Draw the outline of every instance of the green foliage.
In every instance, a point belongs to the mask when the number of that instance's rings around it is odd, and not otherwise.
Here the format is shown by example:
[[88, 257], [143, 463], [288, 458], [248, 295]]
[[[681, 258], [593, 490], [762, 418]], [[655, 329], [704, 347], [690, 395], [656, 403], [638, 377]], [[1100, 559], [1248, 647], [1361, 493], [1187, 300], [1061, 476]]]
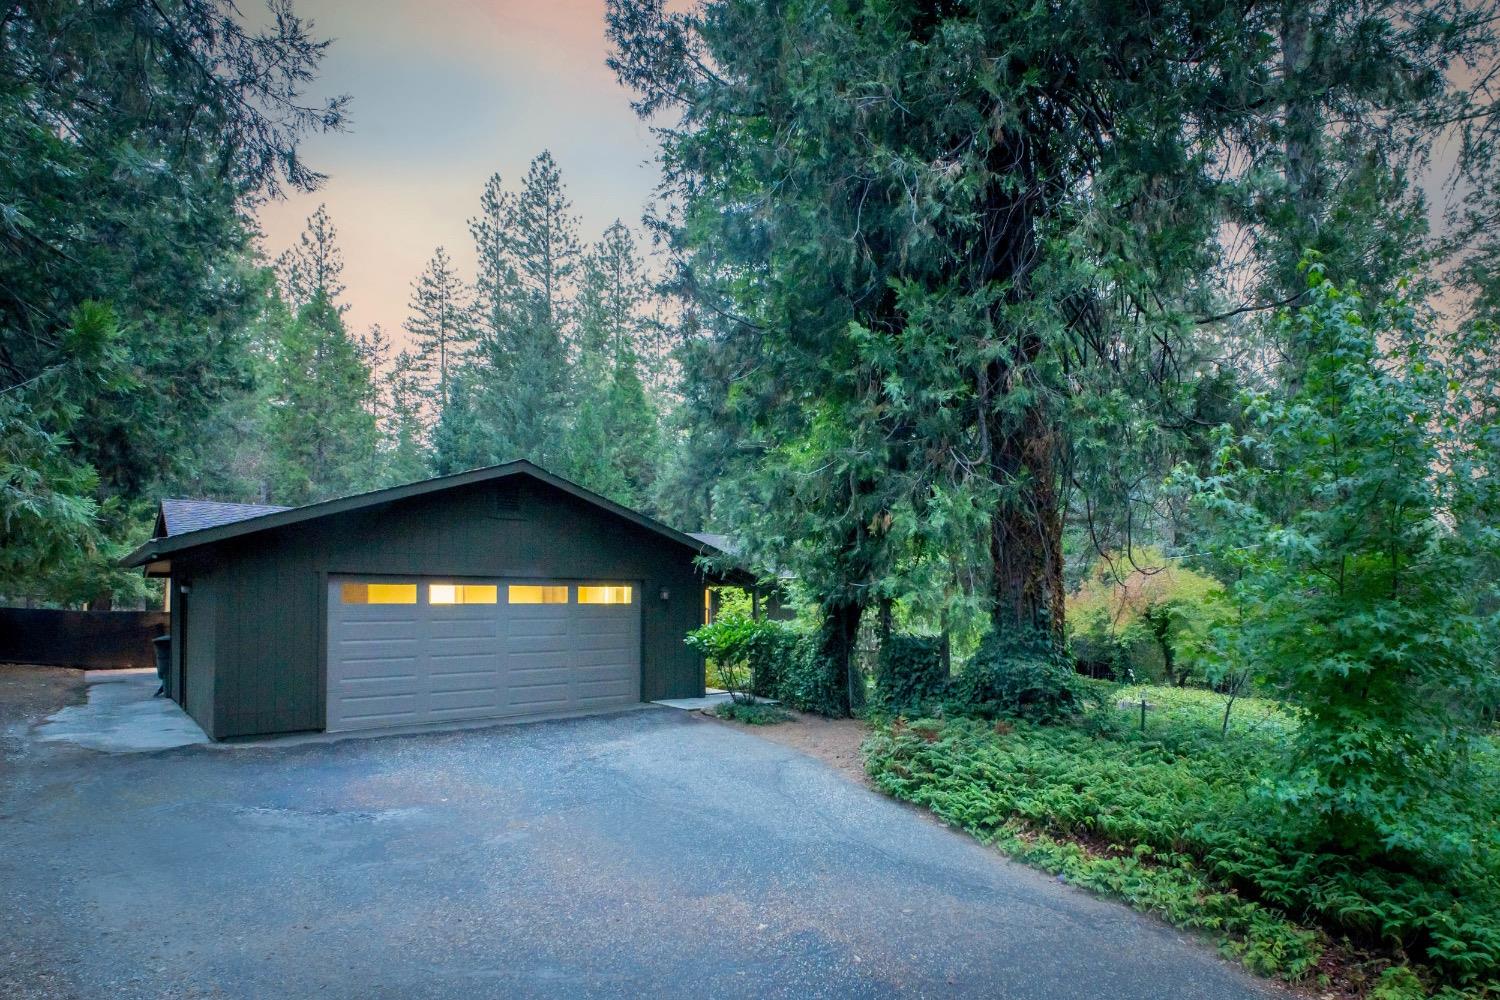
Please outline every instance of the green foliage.
[[791, 694], [788, 679], [798, 672], [800, 660], [806, 655], [807, 637], [791, 624], [771, 619], [757, 620], [757, 628], [747, 643], [746, 652], [752, 679], [752, 693], [759, 697], [781, 699], [802, 707], [802, 701]]
[[816, 635], [799, 635], [793, 642], [781, 641], [776, 644], [774, 656], [778, 675], [777, 700], [799, 710], [833, 718], [848, 716], [849, 694], [843, 680], [832, 666]]
[[631, 232], [618, 220], [606, 229], [600, 242], [584, 256], [574, 313], [574, 341], [578, 350], [572, 373], [577, 391], [577, 406], [569, 436], [568, 468], [574, 480], [621, 503], [640, 508], [651, 494], [660, 452], [658, 399], [648, 392], [645, 376], [648, 318], [644, 312], [650, 293]]
[[139, 574], [121, 571], [113, 561], [142, 536], [142, 499], [212, 475], [226, 447], [220, 414], [247, 390], [252, 363], [246, 336], [264, 283], [253, 260], [248, 206], [287, 187], [310, 190], [321, 178], [299, 160], [302, 135], [341, 127], [344, 99], [319, 102], [306, 95], [326, 48], [288, 6], [264, 30], [251, 30], [235, 5], [219, 0], [168, 3], [68, 1], [13, 6], [0, 27], [0, 380], [0, 524], [6, 596], [65, 602], [133, 600], [143, 596]]
[[[525, 457], [611, 499], [636, 508], [649, 508], [661, 455], [662, 394], [655, 331], [650, 315], [652, 291], [634, 237], [620, 221], [611, 224], [594, 247], [582, 246], [560, 171], [548, 152], [535, 157], [519, 191], [507, 191], [498, 175], [490, 177], [480, 198], [480, 214], [468, 223], [475, 242], [478, 275], [473, 306], [455, 305], [447, 354], [428, 333], [433, 408], [439, 417], [432, 436], [435, 466], [444, 473]], [[435, 262], [413, 302], [413, 330], [441, 330], [433, 303], [464, 298], [455, 284], [451, 294], [440, 295]]]
[[1162, 679], [1170, 683], [1185, 684], [1197, 666], [1194, 655], [1207, 629], [1221, 611], [1216, 598], [1223, 586], [1216, 580], [1185, 567], [1152, 546], [1099, 558], [1077, 590], [1067, 598], [1067, 622], [1071, 648], [1081, 664], [1108, 666], [1116, 678]]
[[694, 631], [687, 638], [688, 645], [711, 660], [724, 687], [736, 696], [736, 700], [745, 700], [745, 694], [774, 699], [799, 710], [829, 716], [846, 715], [847, 694], [834, 684], [825, 658], [821, 655], [818, 634], [805, 632], [790, 623], [768, 619], [753, 619], [737, 613], [724, 613], [713, 622]]
[[777, 705], [759, 702], [741, 702], [733, 700], [716, 706], [713, 713], [720, 718], [735, 721], [754, 726], [779, 724], [788, 721], [792, 718], [791, 714]]
[[[866, 606], [883, 597], [928, 603], [944, 618], [978, 605], [1004, 624], [1061, 629], [1064, 502], [1075, 484], [1090, 529], [1129, 531], [1140, 500], [1170, 462], [1201, 449], [1200, 428], [1222, 409], [1246, 316], [1299, 292], [1278, 282], [1309, 239], [1376, 280], [1423, 252], [1419, 193], [1407, 181], [1456, 107], [1488, 120], [1487, 94], [1461, 95], [1441, 68], [1493, 44], [1493, 24], [1474, 8], [1350, 4], [1050, 3], [1042, 16], [1032, 2], [816, 4], [713, 0], [683, 8], [653, 0], [610, 0], [611, 65], [661, 136], [665, 234], [686, 319], [684, 435], [697, 462], [671, 472], [673, 501], [706, 513], [745, 542], [752, 565], [792, 570], [824, 607]], [[1229, 255], [1219, 241], [1229, 225], [1244, 233], [1249, 257]], [[1221, 301], [1267, 271], [1261, 297]], [[1471, 165], [1489, 159], [1481, 143], [1461, 155]]]
[[1082, 710], [1085, 703], [1085, 689], [1082, 681], [1046, 634], [990, 633], [983, 641], [951, 685], [956, 711], [987, 718], [1001, 717], [1020, 718], [1041, 722], [1058, 722]]
[[434, 436], [437, 470], [447, 472], [524, 458], [568, 475], [568, 429], [572, 423], [575, 398], [570, 380], [568, 341], [577, 273], [582, 253], [577, 225], [560, 171], [546, 150], [534, 158], [517, 192], [505, 192], [497, 175], [489, 180], [481, 199], [481, 215], [470, 222], [479, 262], [478, 338], [464, 378], [468, 401], [450, 412], [446, 398], [439, 398], [439, 425]]
[[696, 629], [688, 634], [685, 640], [689, 647], [710, 661], [720, 685], [729, 691], [734, 701], [745, 700], [752, 688], [751, 659], [751, 646], [763, 623], [752, 618], [737, 614], [720, 614], [715, 620]]
[[1288, 397], [1256, 396], [1249, 404], [1254, 426], [1241, 440], [1225, 440], [1217, 476], [1196, 483], [1215, 555], [1235, 575], [1229, 598], [1238, 618], [1219, 631], [1229, 654], [1285, 692], [1301, 715], [1292, 768], [1267, 786], [1267, 808], [1288, 816], [1283, 834], [1314, 844], [1329, 840], [1361, 858], [1379, 858], [1429, 874], [1472, 863], [1492, 838], [1477, 842], [1454, 824], [1452, 793], [1461, 788], [1494, 658], [1495, 615], [1484, 603], [1497, 584], [1483, 572], [1500, 539], [1500, 438], [1493, 418], [1500, 371], [1481, 376], [1473, 337], [1438, 338], [1432, 321], [1401, 296], [1376, 305], [1335, 287], [1313, 266], [1305, 305], [1281, 318], [1288, 337], [1308, 347], [1306, 371]]
[[380, 480], [380, 430], [375, 412], [376, 382], [359, 345], [342, 320], [346, 307], [339, 300], [343, 264], [335, 227], [321, 205], [309, 220], [298, 246], [278, 263], [288, 303], [273, 295], [265, 306], [269, 342], [265, 346], [269, 357], [265, 382], [264, 446], [268, 461], [264, 474], [264, 495], [272, 502], [294, 506], [373, 488]]
[[[1422, 980], [1475, 988], [1500, 976], [1500, 854], [1493, 843], [1500, 764], [1491, 748], [1475, 759], [1465, 779], [1474, 793], [1452, 826], [1487, 850], [1462, 867], [1435, 874], [1370, 863], [1343, 853], [1336, 844], [1310, 845], [1287, 841], [1255, 790], [1264, 775], [1277, 773], [1288, 741], [1296, 738], [1297, 720], [1261, 699], [1251, 699], [1222, 738], [1217, 700], [1210, 692], [1169, 688], [1144, 688], [1122, 693], [1122, 702], [1146, 696], [1153, 705], [1145, 733], [1137, 728], [1134, 707], [1114, 708], [1119, 723], [1104, 732], [1018, 721], [996, 725], [970, 719], [926, 720], [887, 726], [866, 743], [867, 765], [878, 787], [931, 809], [945, 820], [1088, 888], [1121, 898], [1180, 925], [1219, 935], [1227, 951], [1258, 971], [1298, 979], [1310, 975], [1324, 946], [1343, 939], [1398, 964], [1413, 962]], [[1460, 796], [1452, 793], [1443, 805], [1454, 809]]]
[[947, 665], [944, 661], [942, 639], [935, 637], [893, 633], [882, 642], [874, 680], [874, 705], [884, 712], [898, 713], [915, 711], [920, 712], [923, 706], [942, 700], [947, 694], [949, 678]]
[[406, 331], [412, 335], [415, 349], [415, 370], [422, 376], [437, 413], [447, 408], [452, 380], [475, 338], [472, 309], [466, 286], [443, 247], [439, 247], [413, 286]]

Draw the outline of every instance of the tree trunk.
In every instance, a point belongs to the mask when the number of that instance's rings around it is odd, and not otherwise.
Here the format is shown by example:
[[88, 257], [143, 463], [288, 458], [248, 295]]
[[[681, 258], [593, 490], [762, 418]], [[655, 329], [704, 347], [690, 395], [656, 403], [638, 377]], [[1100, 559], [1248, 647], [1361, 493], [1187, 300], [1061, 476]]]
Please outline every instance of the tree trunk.
[[1321, 203], [1322, 159], [1320, 146], [1322, 131], [1316, 100], [1312, 95], [1314, 84], [1308, 79], [1311, 43], [1311, 10], [1302, 0], [1289, 0], [1283, 8], [1281, 22], [1282, 74], [1286, 96], [1284, 109], [1286, 178], [1289, 195], [1297, 210], [1297, 217], [1308, 229], [1309, 237], [1317, 233]]
[[851, 676], [850, 665], [864, 607], [860, 604], [845, 601], [825, 602], [819, 637], [819, 651], [829, 673], [827, 679], [830, 697], [829, 711], [833, 717], [848, 717], [851, 709]]
[[[1062, 523], [1057, 485], [1061, 432], [1045, 408], [1038, 364], [1046, 345], [1033, 328], [1017, 326], [1003, 306], [1024, 303], [1034, 294], [1029, 281], [1040, 255], [1035, 221], [1045, 199], [1039, 160], [1046, 150], [1023, 125], [992, 146], [990, 167], [993, 172], [985, 213], [980, 272], [986, 284], [1004, 283], [1007, 301], [993, 312], [993, 336], [1015, 345], [1002, 359], [990, 362], [977, 372], [980, 446], [988, 461], [988, 473], [1001, 492], [990, 523], [992, 625], [996, 631], [1041, 630], [1061, 645], [1063, 628]], [[1021, 389], [1034, 393], [1033, 401], [1019, 413], [1004, 404], [1004, 397]], [[997, 109], [997, 123], [1003, 119], [1002, 109]]]
[[1020, 431], [998, 438], [991, 452], [992, 471], [1004, 494], [992, 515], [990, 544], [992, 564], [992, 625], [997, 631], [1022, 629], [1046, 632], [1060, 645], [1064, 621], [1062, 547], [1062, 521], [1056, 485], [1058, 433], [1046, 425], [1041, 414], [1035, 410], [1027, 414]]

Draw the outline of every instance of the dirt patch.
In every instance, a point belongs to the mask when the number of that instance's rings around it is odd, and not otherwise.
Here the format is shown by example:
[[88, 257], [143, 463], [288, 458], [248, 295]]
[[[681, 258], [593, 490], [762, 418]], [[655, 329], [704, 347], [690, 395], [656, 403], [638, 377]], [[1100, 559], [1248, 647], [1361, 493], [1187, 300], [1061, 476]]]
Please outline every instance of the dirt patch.
[[870, 732], [869, 724], [859, 719], [828, 719], [816, 715], [793, 712], [791, 721], [773, 725], [753, 726], [721, 719], [709, 712], [702, 712], [704, 716], [716, 722], [805, 753], [822, 761], [855, 781], [868, 787], [873, 787], [865, 770], [860, 746]]
[[83, 671], [71, 668], [12, 663], [0, 663], [0, 727], [24, 726], [36, 722], [65, 705], [81, 703], [84, 699]]

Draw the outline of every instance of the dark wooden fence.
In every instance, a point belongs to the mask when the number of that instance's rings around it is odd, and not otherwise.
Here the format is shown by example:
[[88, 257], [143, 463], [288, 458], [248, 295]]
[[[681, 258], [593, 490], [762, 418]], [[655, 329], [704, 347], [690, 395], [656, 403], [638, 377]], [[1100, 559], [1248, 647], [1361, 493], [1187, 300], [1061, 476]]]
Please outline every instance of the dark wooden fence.
[[165, 612], [141, 611], [76, 611], [41, 609], [0, 608], [0, 662], [29, 663], [99, 669], [110, 669], [155, 666], [152, 639], [168, 632], [169, 615]]

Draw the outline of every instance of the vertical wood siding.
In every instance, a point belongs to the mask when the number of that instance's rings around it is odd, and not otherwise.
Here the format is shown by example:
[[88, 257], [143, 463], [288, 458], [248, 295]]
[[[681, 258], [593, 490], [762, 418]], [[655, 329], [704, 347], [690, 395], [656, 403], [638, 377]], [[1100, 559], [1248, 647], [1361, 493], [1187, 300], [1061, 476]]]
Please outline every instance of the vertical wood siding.
[[[519, 479], [519, 517], [500, 494], [516, 495], [517, 479], [485, 483], [313, 521], [262, 535], [229, 541], [202, 555], [214, 567], [213, 734], [217, 738], [323, 729], [325, 716], [325, 582], [328, 574], [377, 574], [535, 578], [633, 583], [639, 587], [642, 610], [642, 698], [647, 700], [703, 694], [703, 661], [683, 644], [684, 635], [701, 622], [704, 580], [693, 564], [694, 551], [535, 480]], [[191, 665], [200, 664], [193, 637], [195, 606], [189, 605], [187, 655]], [[194, 704], [198, 674], [188, 677], [188, 701]], [[188, 600], [198, 597], [196, 581]]]

